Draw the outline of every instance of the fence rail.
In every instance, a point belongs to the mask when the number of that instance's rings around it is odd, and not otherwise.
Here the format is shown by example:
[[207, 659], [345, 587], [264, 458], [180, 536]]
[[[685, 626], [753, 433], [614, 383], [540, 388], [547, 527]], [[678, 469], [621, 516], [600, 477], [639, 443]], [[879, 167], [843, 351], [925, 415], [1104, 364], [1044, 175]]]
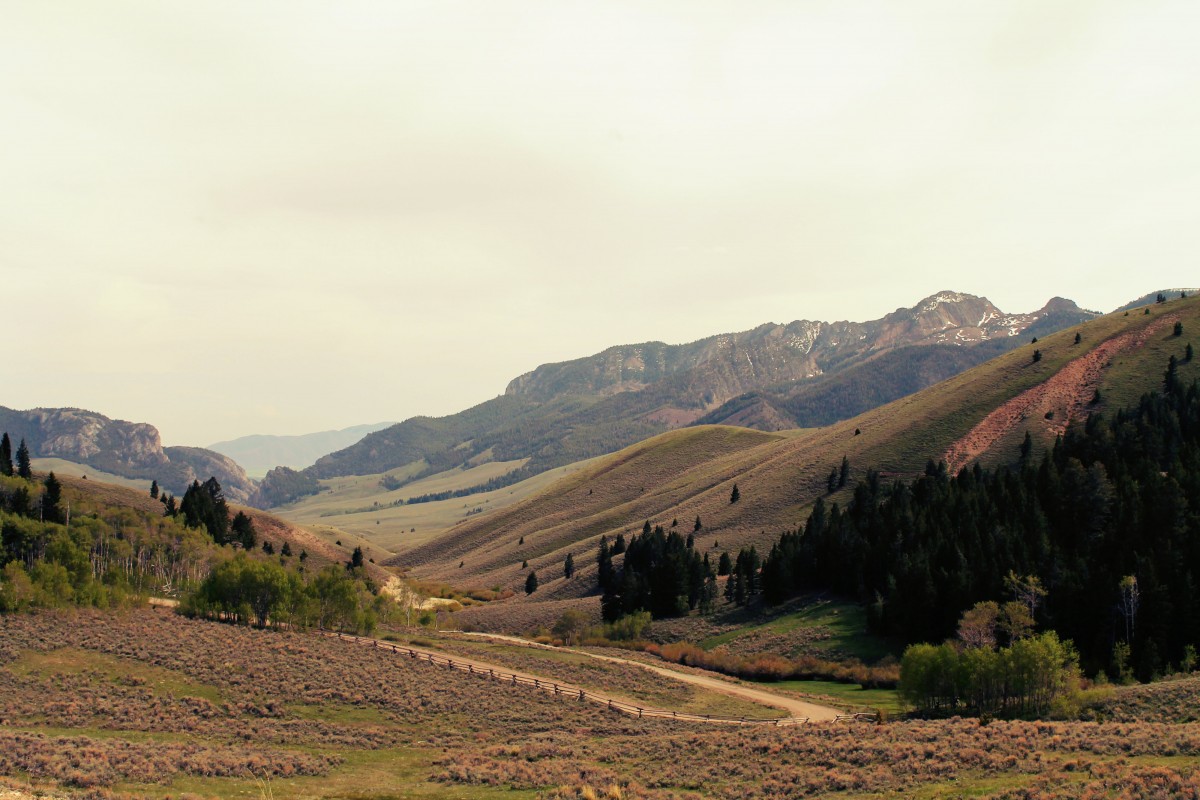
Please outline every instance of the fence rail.
[[[786, 727], [809, 723], [809, 717], [764, 718], [706, 715], [647, 708], [595, 694], [581, 688], [494, 669], [477, 667], [474, 663], [375, 639], [337, 632], [326, 631], [326, 635], [394, 653], [418, 662], [445, 667], [469, 674], [478, 675], [514, 685], [524, 686], [551, 693], [556, 697], [592, 702], [606, 707], [611, 710], [639, 718], [654, 718], [713, 723]], [[840, 714], [836, 721], [875, 721], [874, 714]]]

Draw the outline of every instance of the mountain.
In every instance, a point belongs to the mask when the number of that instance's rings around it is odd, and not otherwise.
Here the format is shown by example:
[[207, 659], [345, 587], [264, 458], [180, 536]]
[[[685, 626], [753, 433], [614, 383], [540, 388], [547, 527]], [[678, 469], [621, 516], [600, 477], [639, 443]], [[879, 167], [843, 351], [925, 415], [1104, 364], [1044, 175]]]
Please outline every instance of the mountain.
[[34, 457], [58, 458], [86, 465], [123, 477], [158, 481], [166, 491], [181, 495], [193, 481], [216, 477], [230, 501], [245, 502], [255, 490], [254, 484], [238, 464], [220, 453], [193, 447], [163, 447], [158, 430], [152, 425], [111, 419], [95, 412], [74, 408], [15, 410], [0, 406], [0, 431], [7, 431], [15, 445], [23, 438]]
[[[318, 490], [317, 480], [340, 476], [377, 474], [415, 463], [423, 463], [414, 479], [478, 460], [527, 460], [523, 466], [505, 477], [512, 483], [548, 469], [614, 451], [648, 437], [695, 422], [733, 400], [746, 412], [749, 393], [757, 392], [762, 405], [746, 414], [720, 413], [718, 421], [773, 430], [845, 418], [945, 378], [1021, 343], [1026, 335], [1044, 334], [1098, 316], [1058, 297], [1030, 314], [1007, 314], [982, 297], [942, 291], [909, 308], [901, 308], [879, 320], [865, 323], [797, 321], [784, 325], [769, 323], [745, 332], [718, 335], [678, 346], [655, 342], [612, 347], [590, 357], [542, 366], [511, 381], [504, 395], [457, 414], [441, 418], [418, 417], [368, 435], [355, 445], [322, 457], [306, 470], [273, 470], [265, 476], [253, 501], [263, 507], [277, 506]], [[860, 366], [856, 380], [874, 385], [863, 400], [854, 389], [853, 372], [845, 385], [822, 382]], [[851, 395], [851, 400], [838, 407], [825, 404], [830, 392]], [[912, 369], [913, 359], [926, 362], [921, 369]]]
[[[1200, 360], [1187, 361], [1184, 353], [1193, 332], [1200, 332], [1200, 296], [1152, 307], [1149, 314], [1115, 313], [1045, 336], [930, 387], [844, 421], [818, 428], [771, 433], [717, 425], [694, 426], [666, 433], [601, 458], [525, 500], [460, 523], [441, 536], [390, 559], [423, 579], [452, 580], [459, 586], [520, 588], [530, 568], [543, 580], [536, 594], [526, 599], [519, 590], [513, 603], [539, 603], [587, 596], [595, 590], [596, 551], [601, 536], [637, 533], [646, 521], [687, 533], [700, 518], [695, 544], [714, 556], [753, 544], [766, 553], [781, 531], [801, 524], [818, 496], [845, 506], [854, 486], [872, 468], [887, 482], [921, 476], [929, 460], [946, 461], [952, 473], [977, 462], [989, 466], [1016, 462], [1028, 432], [1037, 458], [1073, 422], [1136, 405], [1142, 395], [1161, 386], [1169, 358], [1177, 359], [1178, 379], [1186, 384], [1200, 377]], [[847, 487], [830, 493], [827, 479], [845, 457], [851, 467]], [[562, 564], [570, 552], [578, 571], [572, 580], [563, 579]], [[493, 611], [472, 611], [470, 623], [482, 625]], [[741, 497], [736, 504], [729, 500], [735, 483]], [[497, 605], [496, 615], [514, 613]]]
[[394, 421], [354, 426], [339, 430], [332, 430], [300, 435], [251, 435], [210, 445], [207, 449], [226, 455], [242, 466], [251, 477], [263, 477], [272, 467], [285, 466], [294, 469], [302, 469], [311, 465], [321, 456], [350, 446], [367, 434], [392, 426]]

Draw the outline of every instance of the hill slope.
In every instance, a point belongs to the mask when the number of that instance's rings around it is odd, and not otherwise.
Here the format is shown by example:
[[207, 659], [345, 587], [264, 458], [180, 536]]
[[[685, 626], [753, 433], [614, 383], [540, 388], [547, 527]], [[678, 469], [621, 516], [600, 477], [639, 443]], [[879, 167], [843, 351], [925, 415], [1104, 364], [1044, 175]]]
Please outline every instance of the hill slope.
[[[538, 602], [590, 594], [595, 586], [595, 553], [600, 536], [635, 532], [645, 520], [690, 531], [697, 516], [702, 522], [696, 545], [706, 550], [733, 550], [746, 543], [770, 544], [782, 529], [797, 526], [816, 497], [826, 495], [826, 477], [845, 455], [851, 464], [851, 484], [871, 466], [889, 476], [918, 475], [931, 457], [965, 465], [977, 459], [987, 464], [1013, 461], [1027, 430], [1039, 449], [1048, 446], [1067, 424], [1095, 409], [1122, 407], [1159, 384], [1168, 355], [1181, 357], [1190, 331], [1200, 331], [1200, 300], [1190, 298], [1153, 306], [1148, 313], [1115, 313], [1039, 340], [924, 390], [848, 420], [822, 428], [771, 434], [718, 426], [701, 426], [668, 433], [611, 455], [549, 487], [545, 492], [497, 513], [464, 523], [443, 537], [392, 560], [419, 574], [471, 585], [521, 587], [526, 573], [522, 561], [538, 572], [542, 585], [533, 597], [515, 602]], [[573, 580], [562, 579], [562, 563], [569, 551], [580, 569]], [[1195, 361], [1180, 366], [1180, 378], [1188, 381], [1200, 373]], [[729, 503], [734, 482], [740, 488], [740, 502]], [[1182, 323], [1185, 336], [1173, 336], [1174, 323]], [[1103, 401], [1093, 404], [1098, 389]]]
[[90, 466], [108, 473], [131, 479], [157, 480], [163, 488], [180, 496], [193, 481], [216, 477], [228, 498], [238, 502], [246, 502], [256, 487], [238, 464], [220, 453], [193, 447], [163, 447], [158, 430], [152, 425], [111, 419], [98, 413], [76, 408], [17, 410], [0, 406], [0, 431], [7, 431], [15, 444], [24, 438], [33, 457], [56, 458]]
[[[316, 480], [340, 476], [378, 474], [423, 461], [422, 478], [479, 458], [507, 461], [529, 459], [523, 468], [508, 476], [513, 483], [552, 468], [613, 451], [656, 434], [695, 422], [709, 412], [750, 392], [762, 392], [770, 408], [739, 416], [731, 412], [710, 420], [771, 429], [789, 428], [818, 417], [823, 423], [865, 411], [862, 401], [830, 406], [827, 393], [807, 396], [803, 387], [905, 348], [911, 349], [890, 360], [891, 368], [871, 370], [877, 385], [894, 376], [865, 402], [884, 402], [967, 368], [1017, 344], [1029, 330], [1055, 330], [1096, 316], [1058, 297], [1033, 314], [1005, 314], [984, 298], [945, 291], [869, 323], [797, 321], [785, 325], [767, 324], [746, 332], [718, 335], [680, 346], [653, 342], [613, 347], [590, 357], [542, 366], [511, 381], [504, 395], [455, 415], [438, 419], [415, 418], [369, 435], [353, 446], [325, 456], [299, 475], [289, 469], [269, 472], [254, 502], [264, 507], [276, 506], [318, 491]], [[914, 357], [928, 362], [923, 369], [910, 369]], [[964, 356], [965, 352], [983, 345], [984, 350]]]

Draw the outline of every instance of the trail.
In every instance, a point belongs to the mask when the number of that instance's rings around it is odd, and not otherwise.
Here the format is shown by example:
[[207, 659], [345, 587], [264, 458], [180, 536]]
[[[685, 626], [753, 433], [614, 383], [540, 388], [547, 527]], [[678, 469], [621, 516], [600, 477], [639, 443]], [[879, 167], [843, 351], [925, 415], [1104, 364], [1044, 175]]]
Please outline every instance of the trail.
[[465, 635], [496, 639], [528, 647], [570, 652], [603, 661], [638, 667], [660, 675], [733, 697], [783, 709], [793, 716], [818, 721], [830, 721], [847, 715], [835, 709], [734, 682], [688, 672], [683, 672], [623, 658], [601, 655], [571, 648], [555, 648], [529, 642], [520, 638], [498, 634], [462, 632]]
[[401, 657], [410, 657], [509, 682], [530, 686], [569, 698], [577, 696], [633, 716], [668, 718], [712, 724], [765, 724], [777, 726], [789, 726], [812, 721], [831, 721], [854, 718], [834, 709], [709, 677], [678, 672], [622, 659], [570, 650], [596, 659], [637, 666], [667, 677], [731, 696], [783, 709], [793, 715], [785, 719], [755, 719], [693, 714], [637, 705], [616, 697], [597, 694], [575, 685], [551, 680], [529, 673], [495, 665], [478, 659], [436, 652], [422, 648], [375, 639], [325, 632], [327, 635], [394, 652]]

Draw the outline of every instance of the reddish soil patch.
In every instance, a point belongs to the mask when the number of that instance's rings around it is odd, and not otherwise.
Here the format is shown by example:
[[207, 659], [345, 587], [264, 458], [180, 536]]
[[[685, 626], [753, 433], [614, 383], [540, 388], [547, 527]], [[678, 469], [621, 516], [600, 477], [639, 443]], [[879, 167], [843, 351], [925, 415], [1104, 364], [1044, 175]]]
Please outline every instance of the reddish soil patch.
[[[1023, 392], [1005, 403], [989, 414], [965, 436], [953, 444], [943, 456], [951, 472], [956, 472], [985, 453], [1001, 439], [1021, 425], [1032, 421], [1042, 426], [1051, 435], [1063, 434], [1070, 422], [1084, 414], [1099, 383], [1102, 370], [1121, 352], [1140, 347], [1157, 332], [1175, 320], [1178, 315], [1168, 315], [1138, 331], [1121, 334], [1105, 341], [1084, 355], [1070, 362], [1046, 381]], [[1045, 415], [1052, 410], [1054, 418], [1046, 419]]]

